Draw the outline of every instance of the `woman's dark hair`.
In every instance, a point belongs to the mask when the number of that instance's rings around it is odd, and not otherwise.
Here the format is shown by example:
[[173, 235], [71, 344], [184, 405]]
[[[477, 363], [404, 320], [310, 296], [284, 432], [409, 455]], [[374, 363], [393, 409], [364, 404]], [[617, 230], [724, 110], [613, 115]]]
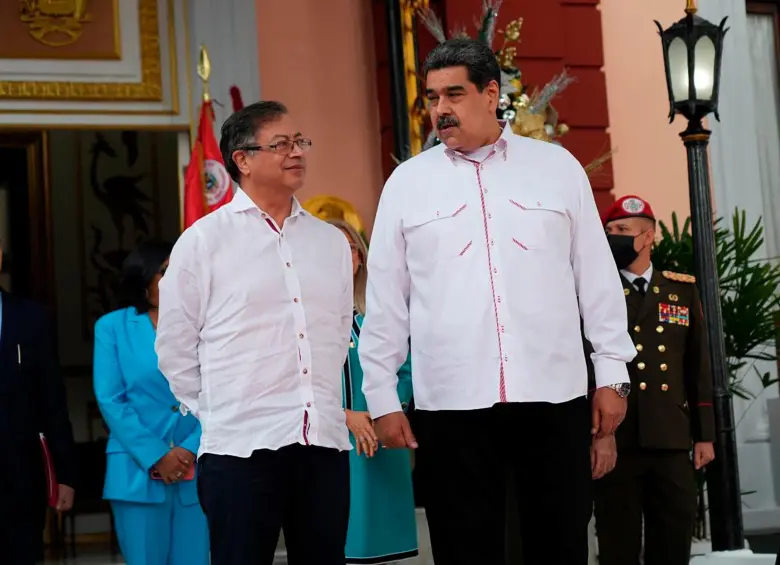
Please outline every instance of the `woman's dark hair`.
[[150, 309], [147, 290], [155, 276], [161, 272], [162, 266], [169, 257], [173, 248], [172, 244], [162, 241], [150, 241], [141, 244], [128, 254], [122, 265], [119, 298], [119, 304], [121, 308], [134, 307], [139, 314], [147, 313]]

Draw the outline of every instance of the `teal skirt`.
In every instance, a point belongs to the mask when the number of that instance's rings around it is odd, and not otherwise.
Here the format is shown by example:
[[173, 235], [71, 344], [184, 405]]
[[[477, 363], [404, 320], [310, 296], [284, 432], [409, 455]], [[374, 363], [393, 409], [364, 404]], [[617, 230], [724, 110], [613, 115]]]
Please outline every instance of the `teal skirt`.
[[346, 548], [346, 564], [377, 564], [403, 560], [417, 556], [418, 552], [416, 520], [411, 471], [411, 458], [409, 450], [384, 449], [380, 448], [371, 460], [364, 455], [358, 456], [355, 450], [350, 451], [350, 512]]

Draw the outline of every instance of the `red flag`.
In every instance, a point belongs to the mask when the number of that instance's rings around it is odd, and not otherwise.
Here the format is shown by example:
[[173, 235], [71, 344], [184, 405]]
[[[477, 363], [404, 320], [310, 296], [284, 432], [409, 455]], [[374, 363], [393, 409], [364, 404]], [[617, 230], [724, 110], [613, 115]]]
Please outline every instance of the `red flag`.
[[228, 203], [232, 199], [233, 191], [233, 182], [225, 168], [213, 130], [214, 115], [210, 100], [205, 100], [201, 106], [198, 130], [190, 161], [185, 172], [184, 207], [184, 230], [189, 227], [200, 218]]

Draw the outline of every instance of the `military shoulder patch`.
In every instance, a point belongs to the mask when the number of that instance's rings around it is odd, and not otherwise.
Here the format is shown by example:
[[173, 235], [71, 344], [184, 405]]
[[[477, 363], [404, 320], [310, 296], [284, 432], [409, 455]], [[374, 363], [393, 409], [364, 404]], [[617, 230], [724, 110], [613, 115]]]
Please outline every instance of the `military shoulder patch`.
[[668, 271], [663, 271], [662, 275], [666, 278], [673, 281], [683, 283], [688, 283], [692, 284], [696, 282], [696, 280], [694, 276], [687, 274], [679, 273]]

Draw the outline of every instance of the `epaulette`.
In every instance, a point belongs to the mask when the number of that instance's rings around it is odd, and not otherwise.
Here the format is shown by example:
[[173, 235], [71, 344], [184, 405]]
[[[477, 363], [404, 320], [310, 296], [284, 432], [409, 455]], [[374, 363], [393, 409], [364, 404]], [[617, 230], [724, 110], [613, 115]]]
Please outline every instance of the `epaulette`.
[[692, 275], [667, 271], [663, 271], [662, 274], [665, 278], [676, 282], [694, 284], [696, 281], [695, 277]]

